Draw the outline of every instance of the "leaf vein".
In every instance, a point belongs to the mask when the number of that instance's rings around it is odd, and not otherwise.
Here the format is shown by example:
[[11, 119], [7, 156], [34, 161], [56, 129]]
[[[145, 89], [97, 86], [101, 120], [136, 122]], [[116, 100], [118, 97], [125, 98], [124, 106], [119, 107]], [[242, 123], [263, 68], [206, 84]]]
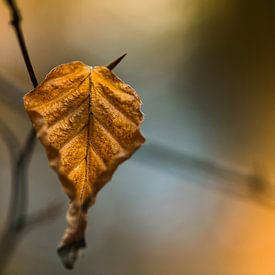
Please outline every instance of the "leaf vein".
[[122, 145], [118, 139], [104, 124], [105, 123], [103, 123], [94, 115], [93, 117], [98, 123], [105, 131], [123, 150], [125, 149], [123, 145], [122, 147]]
[[59, 122], [62, 120], [64, 120], [70, 117], [71, 116], [80, 108], [85, 104], [89, 96], [87, 97], [85, 97], [83, 101], [81, 101], [79, 105], [74, 107], [75, 108], [68, 109], [63, 115], [59, 116], [57, 120], [53, 121], [55, 122], [53, 123], [47, 128], [49, 129], [54, 126]]
[[94, 153], [98, 158], [104, 167], [105, 171], [107, 168], [107, 167], [103, 159], [96, 149], [91, 142], [90, 146]]
[[92, 101], [92, 86], [91, 75], [91, 71], [89, 74], [89, 92], [88, 97], [89, 101], [88, 106], [88, 123], [87, 121], [88, 128], [87, 133], [86, 150], [86, 154], [85, 159], [86, 163], [85, 172], [85, 176], [84, 181], [81, 188], [80, 195], [80, 201], [82, 202], [85, 184], [87, 184], [88, 178], [89, 159], [90, 158], [89, 156], [90, 138], [90, 126], [92, 111], [91, 113]]
[[[72, 90], [70, 90], [69, 91], [65, 93], [60, 95], [60, 96], [54, 98], [42, 104], [32, 107], [32, 109], [45, 107], [50, 104], [52, 104], [64, 98], [70, 94], [71, 92], [72, 94]], [[78, 86], [74, 89], [73, 90], [74, 91], [78, 90], [85, 81], [90, 75], [90, 73], [86, 76], [85, 76], [83, 80], [82, 79]]]
[[136, 122], [124, 111], [121, 108], [117, 103], [113, 102], [110, 96], [105, 94], [100, 90], [102, 89], [97, 89], [97, 90], [102, 97], [111, 105], [123, 116], [129, 121], [132, 123], [136, 126], [138, 126]]
[[87, 122], [86, 124], [85, 124], [80, 128], [76, 134], [69, 137], [70, 138], [66, 140], [62, 145], [59, 150], [61, 150], [76, 137], [83, 131], [88, 124]]

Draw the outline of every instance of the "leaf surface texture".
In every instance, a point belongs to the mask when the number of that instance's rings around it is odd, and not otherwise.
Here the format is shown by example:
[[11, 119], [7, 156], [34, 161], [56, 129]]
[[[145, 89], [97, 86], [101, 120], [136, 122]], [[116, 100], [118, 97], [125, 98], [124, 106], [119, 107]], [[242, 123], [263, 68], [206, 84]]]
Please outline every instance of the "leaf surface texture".
[[25, 107], [37, 132], [37, 136], [45, 147], [50, 165], [58, 174], [64, 190], [70, 199], [69, 209], [67, 215], [68, 224], [58, 249], [65, 267], [72, 268], [77, 256], [78, 250], [85, 246], [84, 234], [87, 223], [87, 213], [88, 207], [94, 204], [97, 193], [111, 178], [118, 165], [125, 160], [129, 158], [132, 154], [145, 140], [141, 133], [139, 128], [143, 118], [141, 111], [141, 101], [135, 90], [115, 76], [108, 68], [102, 66], [92, 67], [78, 61], [58, 66], [51, 71], [43, 82], [32, 91], [24, 96]]

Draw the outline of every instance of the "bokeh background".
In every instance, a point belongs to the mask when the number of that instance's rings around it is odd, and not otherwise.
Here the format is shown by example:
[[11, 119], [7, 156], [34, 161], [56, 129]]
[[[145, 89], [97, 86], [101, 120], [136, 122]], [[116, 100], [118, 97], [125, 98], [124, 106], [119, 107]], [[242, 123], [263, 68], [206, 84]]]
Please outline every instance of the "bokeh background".
[[[103, 0], [99, 1], [87, 0], [54, 0], [28, 1], [18, 0], [23, 19], [23, 28], [30, 55], [39, 81], [56, 65], [74, 60], [80, 60], [91, 65], [103, 65], [127, 51], [128, 56], [115, 70], [116, 74], [136, 89], [142, 97], [145, 119], [142, 129], [148, 141], [131, 159], [119, 167], [112, 180], [99, 194], [96, 205], [90, 210], [87, 237], [88, 246], [70, 274], [117, 275], [204, 275], [227, 274], [234, 275], [275, 274], [275, 142], [275, 3], [265, 0]], [[34, 228], [23, 236], [6, 269], [5, 275], [43, 274], [68, 274], [57, 257], [55, 250], [66, 224], [65, 217], [67, 198], [62, 192], [56, 175], [49, 169], [43, 147], [37, 142], [29, 171], [29, 199], [28, 212], [32, 213], [57, 201], [65, 204], [61, 214], [47, 223]], [[9, 11], [2, 0], [0, 6], [0, 117], [23, 143], [31, 126], [23, 107], [21, 96], [32, 88], [13, 30], [9, 25]], [[0, 229], [4, 228], [6, 222], [10, 190], [11, 167], [9, 153], [2, 139], [0, 145]]]

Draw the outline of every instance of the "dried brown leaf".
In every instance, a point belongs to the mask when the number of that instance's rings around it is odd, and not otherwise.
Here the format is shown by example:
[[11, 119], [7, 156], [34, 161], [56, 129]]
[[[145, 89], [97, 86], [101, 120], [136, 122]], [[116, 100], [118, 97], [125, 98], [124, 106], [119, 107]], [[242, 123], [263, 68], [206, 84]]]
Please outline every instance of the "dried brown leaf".
[[70, 203], [67, 215], [68, 227], [65, 231], [58, 249], [59, 254], [66, 268], [72, 268], [78, 254], [79, 249], [85, 247], [84, 233], [87, 223], [87, 209], [94, 204], [97, 193], [111, 178], [118, 165], [125, 160], [129, 158], [132, 154], [145, 140], [141, 134], [139, 128], [143, 118], [140, 108], [141, 101], [136, 92], [129, 86], [116, 77], [108, 68], [102, 66], [91, 67], [79, 62], [74, 62], [58, 66], [51, 71], [40, 85], [32, 91], [25, 95], [24, 100], [25, 107], [37, 132], [37, 136], [45, 147], [50, 165], [58, 174], [65, 192], [70, 197]]

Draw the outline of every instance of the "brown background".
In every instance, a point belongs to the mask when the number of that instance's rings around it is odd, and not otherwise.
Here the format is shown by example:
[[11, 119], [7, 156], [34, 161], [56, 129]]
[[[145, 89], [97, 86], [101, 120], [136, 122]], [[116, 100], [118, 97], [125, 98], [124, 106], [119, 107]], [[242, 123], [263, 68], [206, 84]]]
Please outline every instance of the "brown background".
[[[90, 210], [87, 237], [88, 247], [71, 274], [118, 275], [134, 275], [231, 274], [238, 275], [275, 274], [275, 197], [272, 192], [275, 178], [275, 69], [275, 6], [272, 1], [219, 0], [120, 0], [106, 1], [79, 0], [39, 1], [17, 1], [24, 19], [23, 27], [28, 47], [39, 81], [56, 65], [74, 60], [80, 60], [91, 65], [102, 65], [127, 51], [128, 55], [115, 72], [138, 91], [144, 102], [145, 121], [142, 128], [148, 142], [133, 158], [119, 168], [112, 180], [99, 194], [96, 206]], [[14, 33], [8, 24], [9, 14], [4, 1], [0, 1], [0, 116], [23, 142], [30, 127], [30, 123], [22, 107], [21, 97], [31, 86]], [[64, 215], [27, 233], [20, 243], [6, 271], [9, 275], [26, 274], [67, 274], [56, 255], [55, 249], [65, 225]], [[49, 169], [42, 146], [37, 144], [29, 172], [29, 212], [42, 208], [55, 201], [64, 202], [64, 214], [67, 200], [61, 191], [56, 175]], [[5, 144], [1, 140], [0, 145], [0, 229], [5, 222], [10, 191], [10, 162]], [[250, 180], [245, 175], [256, 175], [266, 178], [266, 185], [253, 185], [256, 181]]]

